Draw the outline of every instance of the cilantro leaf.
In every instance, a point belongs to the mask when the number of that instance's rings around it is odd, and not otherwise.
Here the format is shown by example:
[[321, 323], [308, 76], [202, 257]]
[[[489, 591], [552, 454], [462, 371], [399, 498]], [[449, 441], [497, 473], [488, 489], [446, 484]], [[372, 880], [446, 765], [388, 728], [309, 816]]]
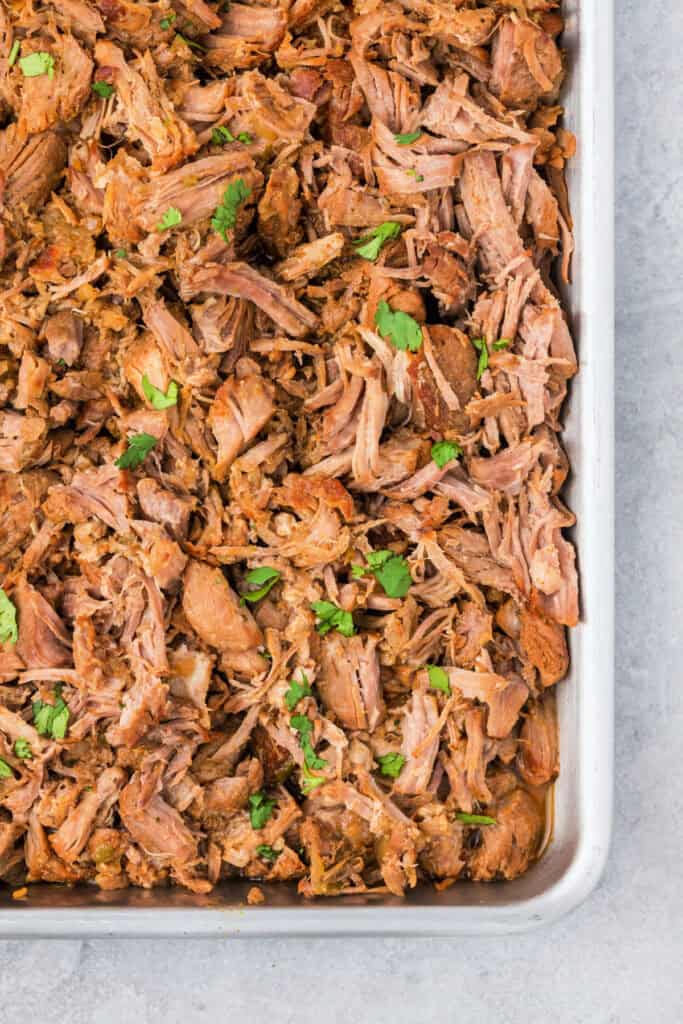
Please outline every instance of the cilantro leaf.
[[59, 688], [55, 688], [56, 699], [54, 705], [38, 699], [33, 701], [32, 708], [34, 725], [39, 735], [52, 737], [54, 739], [63, 739], [66, 735], [69, 719], [69, 708], [59, 693]]
[[236, 141], [234, 136], [230, 130], [224, 125], [218, 125], [213, 130], [211, 140], [213, 144], [220, 145]]
[[353, 241], [357, 255], [369, 261], [376, 261], [385, 242], [400, 235], [402, 227], [398, 222], [386, 221], [373, 228], [365, 235]]
[[273, 863], [280, 855], [281, 851], [275, 850], [272, 846], [265, 844], [259, 844], [256, 848], [256, 852], [259, 857], [268, 863]]
[[238, 141], [246, 145], [252, 144], [252, 138], [248, 132], [239, 132], [237, 138]]
[[491, 817], [485, 815], [471, 814], [464, 812], [456, 812], [455, 817], [463, 823], [471, 825], [497, 825], [497, 820]]
[[262, 792], [258, 792], [249, 796], [249, 812], [251, 825], [254, 830], [259, 830], [263, 828], [266, 822], [270, 819], [277, 804], [276, 800], [268, 798]]
[[158, 439], [146, 433], [140, 433], [130, 437], [128, 441], [128, 447], [125, 453], [118, 458], [115, 462], [116, 466], [121, 469], [135, 469], [142, 463], [149, 454], [152, 449], [157, 443]]
[[398, 134], [394, 134], [394, 141], [399, 145], [409, 145], [418, 140], [422, 134], [421, 129], [410, 133]]
[[224, 193], [221, 204], [217, 208], [210, 224], [219, 235], [227, 242], [227, 231], [235, 227], [239, 207], [251, 194], [251, 188], [247, 186], [242, 178], [238, 178], [234, 181], [229, 183]]
[[12, 601], [8, 598], [4, 590], [0, 587], [0, 643], [5, 643], [9, 642], [15, 644], [18, 638], [18, 633], [16, 613], [16, 608]]
[[124, 249], [118, 249], [113, 253], [117, 259], [126, 259], [128, 255], [127, 251]]
[[403, 557], [390, 550], [371, 551], [367, 556], [368, 567], [389, 597], [400, 598], [405, 596], [413, 582], [407, 562]]
[[316, 624], [317, 631], [323, 636], [334, 629], [342, 635], [348, 637], [353, 636], [356, 632], [352, 614], [343, 610], [331, 602], [325, 601], [316, 601], [311, 604], [311, 608], [316, 614], [320, 621]]
[[108, 98], [114, 93], [114, 86], [105, 81], [99, 80], [92, 83], [91, 87], [94, 92], [101, 97]]
[[476, 379], [480, 380], [483, 374], [488, 367], [489, 363], [489, 353], [487, 344], [485, 338], [475, 338], [470, 340], [479, 354], [479, 358]]
[[431, 448], [431, 458], [439, 468], [443, 468], [449, 462], [462, 456], [463, 450], [457, 443], [444, 440], [436, 443]]
[[19, 738], [15, 741], [14, 748], [14, 752], [17, 757], [21, 759], [32, 759], [33, 755], [29, 742], [23, 738]]
[[426, 668], [428, 673], [430, 688], [441, 691], [450, 696], [451, 692], [449, 679], [448, 675], [443, 668], [435, 665], [427, 665]]
[[494, 351], [500, 351], [505, 349], [512, 343], [512, 339], [508, 338], [501, 338], [491, 344]]
[[327, 777], [316, 775], [311, 772], [305, 762], [302, 768], [302, 776], [300, 782], [300, 787], [303, 793], [307, 795], [313, 790], [328, 781]]
[[365, 567], [359, 564], [355, 563], [351, 565], [351, 575], [353, 579], [360, 579], [365, 575], [367, 571]]
[[178, 397], [178, 385], [175, 381], [171, 380], [166, 393], [153, 385], [145, 373], [142, 377], [142, 387], [144, 394], [155, 410], [162, 410], [176, 405]]
[[401, 351], [408, 350], [415, 353], [421, 348], [423, 337], [420, 325], [409, 315], [402, 311], [393, 311], [384, 299], [378, 304], [374, 320], [380, 334], [384, 337], [388, 337], [394, 346]]
[[254, 603], [266, 596], [282, 575], [280, 571], [268, 566], [263, 566], [252, 570], [245, 575], [246, 583], [256, 585], [258, 589], [250, 591], [242, 595], [239, 603], [243, 605], [247, 602]]
[[156, 226], [156, 231], [165, 231], [182, 223], [182, 214], [176, 207], [170, 206], [165, 212], [162, 217], [160, 222]]
[[161, 19], [160, 23], [160, 27], [164, 30], [168, 30], [175, 21], [177, 16], [175, 11], [170, 11], [165, 17]]
[[54, 79], [54, 72], [55, 58], [50, 54], [43, 51], [37, 51], [19, 59], [19, 65], [24, 77], [38, 77], [46, 74], [50, 79]]
[[381, 774], [388, 777], [394, 778], [398, 777], [406, 760], [402, 753], [392, 752], [385, 755], [380, 755], [375, 758], [379, 765]]
[[195, 49], [199, 51], [204, 51], [206, 48], [196, 41], [185, 36], [180, 33], [176, 33], [174, 41], [179, 40], [181, 41], [189, 47]]
[[290, 725], [298, 734], [300, 745], [304, 754], [304, 762], [307, 767], [311, 769], [322, 769], [328, 765], [327, 760], [317, 756], [314, 749], [311, 737], [313, 730], [313, 723], [306, 715], [298, 714], [290, 717]]
[[310, 696], [312, 692], [309, 682], [305, 673], [301, 671], [302, 681], [291, 678], [289, 688], [285, 694], [285, 702], [289, 710], [292, 712], [300, 700], [307, 696]]
[[18, 56], [20, 49], [20, 41], [17, 39], [15, 39], [10, 50], [8, 59], [8, 63], [9, 67], [14, 66]]
[[424, 180], [424, 176], [420, 174], [414, 169], [410, 168], [411, 169], [406, 169], [405, 173], [410, 176], [414, 178], [417, 182], [421, 182]]
[[0, 778], [13, 778], [14, 774], [9, 764], [0, 757]]

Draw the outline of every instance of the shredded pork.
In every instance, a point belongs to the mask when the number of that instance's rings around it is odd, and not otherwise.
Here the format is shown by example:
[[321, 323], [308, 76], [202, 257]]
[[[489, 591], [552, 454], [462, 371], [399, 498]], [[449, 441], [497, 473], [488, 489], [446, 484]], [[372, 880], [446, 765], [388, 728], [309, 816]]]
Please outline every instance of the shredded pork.
[[575, 520], [559, 496], [569, 467], [558, 437], [567, 385], [578, 365], [555, 281], [568, 278], [573, 241], [563, 171], [575, 141], [561, 126], [562, 20], [556, 0], [288, 0], [19, 3], [0, 4], [0, 347], [0, 877], [9, 882], [92, 883], [104, 889], [175, 884], [203, 894], [227, 878], [296, 882], [303, 897], [404, 891], [421, 881], [514, 879], [540, 855], [547, 792], [559, 768], [554, 688], [569, 668], [566, 632], [580, 614], [575, 554], [565, 532]]

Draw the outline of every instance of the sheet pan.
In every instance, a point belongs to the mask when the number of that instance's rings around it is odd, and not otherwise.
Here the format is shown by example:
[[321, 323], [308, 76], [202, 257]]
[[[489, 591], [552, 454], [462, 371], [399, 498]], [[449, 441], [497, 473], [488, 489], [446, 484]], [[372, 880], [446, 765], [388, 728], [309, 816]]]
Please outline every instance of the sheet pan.
[[31, 885], [29, 901], [13, 902], [8, 892], [0, 893], [0, 937], [193, 936], [404, 934], [502, 934], [549, 922], [577, 906], [595, 887], [606, 863], [611, 827], [613, 770], [613, 193], [613, 0], [565, 0], [566, 30], [563, 43], [569, 54], [570, 70], [563, 97], [567, 126], [576, 132], [580, 144], [568, 178], [577, 242], [573, 283], [566, 293], [580, 358], [580, 373], [573, 383], [564, 437], [574, 474], [565, 497], [579, 517], [574, 539], [578, 545], [582, 595], [582, 619], [571, 640], [572, 671], [558, 689], [561, 745], [561, 773], [554, 792], [554, 829], [546, 854], [524, 877], [506, 884], [459, 883], [439, 894], [429, 885], [410, 893], [404, 902], [395, 898], [334, 900], [304, 904], [289, 887], [265, 886], [266, 904], [246, 907], [247, 882], [225, 884], [207, 898], [173, 890], [101, 893], [94, 889]]

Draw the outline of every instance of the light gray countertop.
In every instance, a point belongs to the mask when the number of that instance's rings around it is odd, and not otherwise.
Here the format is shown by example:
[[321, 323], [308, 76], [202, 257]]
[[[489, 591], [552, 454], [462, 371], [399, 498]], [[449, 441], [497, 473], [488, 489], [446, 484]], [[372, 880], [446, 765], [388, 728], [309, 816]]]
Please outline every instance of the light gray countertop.
[[508, 1024], [678, 1024], [683, 1018], [683, 875], [681, 859], [683, 696], [683, 299], [683, 206], [680, 189], [683, 173], [683, 57], [683, 6], [672, 0], [617, 0], [617, 560], [618, 566], [616, 814], [612, 854], [604, 881], [587, 903], [565, 920], [543, 931], [505, 939], [288, 941], [278, 940], [0, 943], [0, 1020], [79, 1024], [232, 1022], [322, 1024], [370, 1021], [391, 1024], [451, 1021]]

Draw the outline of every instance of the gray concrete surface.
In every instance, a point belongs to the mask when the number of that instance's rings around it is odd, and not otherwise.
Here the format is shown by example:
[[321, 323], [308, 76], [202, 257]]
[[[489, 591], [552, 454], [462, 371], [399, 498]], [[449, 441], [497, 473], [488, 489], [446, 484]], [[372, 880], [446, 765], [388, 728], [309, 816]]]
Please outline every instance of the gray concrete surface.
[[681, 856], [683, 699], [681, 695], [683, 650], [683, 300], [682, 107], [683, 7], [672, 0], [618, 0], [617, 40], [618, 294], [617, 432], [618, 595], [617, 680], [618, 691], [616, 824], [612, 854], [605, 880], [589, 902], [564, 921], [544, 931], [503, 940], [411, 941], [396, 940], [205, 942], [37, 942], [0, 944], [0, 1021], [83, 1024], [233, 1022], [314, 1024], [460, 1022], [511, 1024], [675, 1024], [682, 1020], [683, 910]]

